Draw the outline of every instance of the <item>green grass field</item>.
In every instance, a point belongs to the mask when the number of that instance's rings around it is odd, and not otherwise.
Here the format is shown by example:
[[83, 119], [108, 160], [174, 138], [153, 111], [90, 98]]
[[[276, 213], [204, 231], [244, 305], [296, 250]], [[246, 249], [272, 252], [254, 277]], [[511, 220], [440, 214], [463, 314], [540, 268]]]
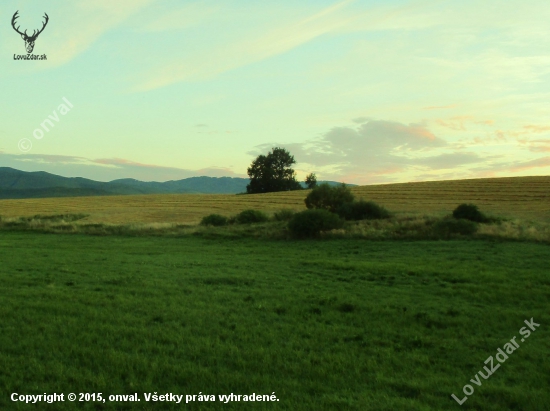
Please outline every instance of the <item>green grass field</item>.
[[[538, 411], [550, 409], [550, 249], [547, 243], [481, 241], [370, 241], [354, 239], [300, 241], [206, 238], [191, 235], [179, 238], [65, 235], [0, 231], [0, 362], [1, 410], [338, 410], [527, 410]], [[39, 394], [64, 393], [138, 394], [141, 402], [75, 402], [26, 404], [9, 400], [12, 393]], [[470, 381], [492, 356], [514, 336], [521, 346], [479, 387]], [[144, 393], [187, 395], [216, 395], [216, 402], [145, 402]], [[270, 394], [274, 392], [279, 402], [219, 402], [218, 394]], [[522, 343], [519, 331], [531, 317], [541, 326]], [[450, 395], [463, 399], [462, 387], [469, 383], [476, 390], [461, 407]]]

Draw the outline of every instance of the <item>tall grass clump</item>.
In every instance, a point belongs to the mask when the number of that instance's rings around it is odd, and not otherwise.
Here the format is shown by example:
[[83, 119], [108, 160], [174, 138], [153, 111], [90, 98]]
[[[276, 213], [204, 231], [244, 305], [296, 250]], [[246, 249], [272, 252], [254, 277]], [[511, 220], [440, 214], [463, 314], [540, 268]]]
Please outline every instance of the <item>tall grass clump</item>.
[[200, 223], [200, 225], [205, 226], [224, 226], [228, 224], [228, 220], [227, 217], [217, 214], [210, 214], [210, 215], [203, 217]]
[[250, 210], [245, 210], [238, 214], [235, 218], [235, 222], [239, 224], [245, 224], [260, 223], [269, 221], [269, 217], [264, 213], [258, 210], [248, 209]]
[[476, 222], [466, 219], [462, 219], [450, 218], [446, 217], [436, 222], [433, 226], [434, 233], [439, 237], [448, 238], [452, 237], [454, 235], [462, 235], [466, 236], [475, 234], [478, 229], [478, 225]]
[[309, 238], [318, 237], [322, 232], [342, 228], [344, 224], [344, 220], [339, 217], [339, 216], [324, 209], [311, 209], [295, 214], [289, 222], [288, 226], [289, 230], [293, 237], [298, 238]]
[[273, 220], [276, 221], [288, 221], [292, 219], [295, 214], [296, 213], [292, 210], [288, 209], [282, 209], [282, 210], [275, 212], [273, 216]]
[[89, 216], [88, 214], [76, 213], [78, 214], [68, 214], [46, 215], [42, 215], [38, 214], [30, 217], [19, 217], [20, 222], [31, 222], [50, 223], [65, 222], [67, 223], [76, 221], [81, 220]]

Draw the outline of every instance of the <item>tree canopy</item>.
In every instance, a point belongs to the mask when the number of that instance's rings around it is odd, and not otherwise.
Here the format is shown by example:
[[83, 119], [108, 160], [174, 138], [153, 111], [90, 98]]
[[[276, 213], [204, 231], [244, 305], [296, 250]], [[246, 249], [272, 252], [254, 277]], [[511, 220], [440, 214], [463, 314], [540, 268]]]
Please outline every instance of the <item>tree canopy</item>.
[[296, 179], [296, 173], [291, 167], [296, 162], [293, 156], [286, 150], [279, 147], [275, 147], [266, 155], [260, 155], [255, 159], [247, 170], [248, 174], [250, 178], [250, 182], [247, 186], [247, 193], [262, 193], [284, 191], [303, 189]]

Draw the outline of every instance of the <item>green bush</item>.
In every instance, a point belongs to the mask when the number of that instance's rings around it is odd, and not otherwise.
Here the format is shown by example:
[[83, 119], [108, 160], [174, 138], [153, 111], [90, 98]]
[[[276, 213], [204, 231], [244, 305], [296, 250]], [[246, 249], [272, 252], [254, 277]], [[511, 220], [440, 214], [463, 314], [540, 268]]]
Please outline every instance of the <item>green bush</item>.
[[340, 208], [344, 207], [345, 204], [352, 203], [354, 200], [354, 196], [348, 187], [344, 184], [336, 186], [331, 186], [327, 183], [324, 183], [312, 189], [312, 190], [307, 196], [305, 200], [305, 204], [308, 209], [324, 209], [334, 213]]
[[449, 237], [454, 234], [467, 235], [473, 235], [477, 231], [478, 227], [478, 223], [465, 219], [455, 219], [447, 217], [435, 223], [433, 227], [435, 233], [443, 237]]
[[291, 220], [295, 213], [293, 210], [288, 209], [284, 209], [274, 213], [273, 218], [276, 221], [287, 221]]
[[205, 226], [211, 225], [214, 226], [223, 226], [228, 224], [228, 220], [227, 217], [217, 214], [210, 214], [210, 215], [203, 217], [201, 221], [200, 225]]
[[385, 219], [391, 216], [388, 210], [372, 201], [367, 202], [363, 200], [359, 200], [351, 203], [346, 203], [341, 206], [336, 211], [339, 216], [347, 220], [362, 220]]
[[245, 210], [240, 213], [235, 217], [235, 221], [239, 224], [246, 224], [266, 222], [270, 219], [265, 213], [257, 210], [248, 209], [250, 210]]
[[481, 212], [479, 210], [477, 206], [473, 204], [460, 204], [453, 212], [453, 217], [456, 219], [464, 219], [469, 220], [475, 222], [487, 222], [488, 218]]
[[335, 214], [323, 209], [314, 209], [312, 210], [308, 210], [295, 214], [289, 222], [288, 227], [293, 236], [299, 238], [310, 238], [319, 236], [321, 232], [343, 227], [344, 220]]

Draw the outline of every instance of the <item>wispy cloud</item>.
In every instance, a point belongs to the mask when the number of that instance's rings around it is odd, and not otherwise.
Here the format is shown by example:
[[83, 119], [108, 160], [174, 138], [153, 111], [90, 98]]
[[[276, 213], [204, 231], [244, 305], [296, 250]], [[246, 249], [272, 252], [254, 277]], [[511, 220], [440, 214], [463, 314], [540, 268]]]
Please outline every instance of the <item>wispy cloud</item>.
[[172, 9], [167, 11], [158, 18], [143, 20], [144, 24], [141, 25], [139, 30], [146, 32], [157, 32], [181, 30], [203, 24], [204, 21], [216, 16], [222, 9], [221, 4], [208, 0], [202, 0], [199, 2], [195, 2], [187, 4], [175, 10]]
[[548, 157], [543, 157], [513, 165], [508, 169], [511, 172], [522, 172], [534, 169], [541, 168], [550, 167], [550, 157], [546, 156]]
[[540, 169], [550, 168], [550, 156], [540, 157], [532, 160], [522, 161], [499, 162], [494, 164], [485, 165], [471, 169], [471, 171], [475, 177], [495, 177], [501, 175], [510, 175], [510, 173], [521, 174], [542, 172]]
[[433, 106], [423, 107], [424, 110], [429, 110], [444, 109], [448, 109], [457, 107], [456, 103], [451, 105], [441, 106]]
[[62, 30], [56, 30], [52, 35], [53, 45], [58, 52], [56, 54], [56, 60], [57, 64], [61, 64], [66, 63], [85, 50], [101, 36], [105, 33], [121, 24], [121, 23], [146, 6], [154, 1], [152, 0], [120, 0], [115, 2], [111, 0], [82, 0], [70, 3], [72, 10], [64, 10], [66, 16], [84, 16], [84, 19], [80, 19], [74, 18], [64, 22]]
[[340, 13], [344, 8], [356, 0], [345, 0], [328, 7], [306, 18], [289, 23], [285, 21], [280, 23], [278, 27], [273, 28], [266, 32], [249, 32], [242, 38], [229, 45], [225, 44], [209, 50], [203, 54], [192, 56], [186, 56], [181, 59], [154, 69], [145, 75], [138, 85], [134, 89], [134, 91], [147, 91], [182, 81], [201, 80], [207, 79], [232, 69], [244, 66], [285, 52], [325, 34], [335, 30], [357, 17], [349, 13]]

